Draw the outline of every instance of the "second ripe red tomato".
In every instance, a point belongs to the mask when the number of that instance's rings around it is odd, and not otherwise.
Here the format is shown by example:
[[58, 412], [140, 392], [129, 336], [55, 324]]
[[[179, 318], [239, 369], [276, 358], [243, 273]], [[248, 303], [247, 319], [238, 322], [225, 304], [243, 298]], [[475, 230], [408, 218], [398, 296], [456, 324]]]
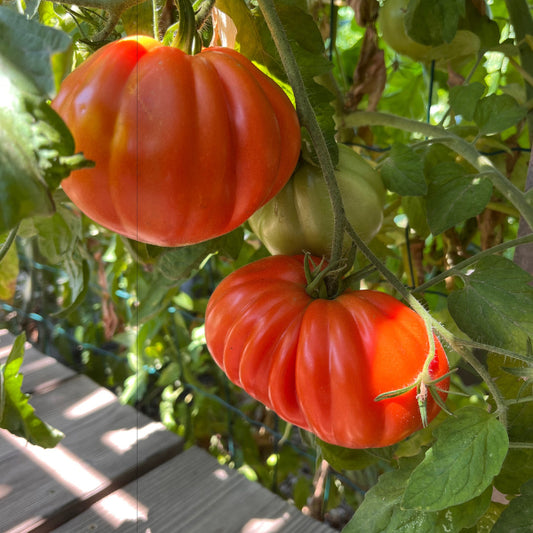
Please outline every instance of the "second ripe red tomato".
[[[415, 312], [388, 294], [369, 290], [347, 290], [334, 299], [314, 299], [306, 293], [306, 281], [302, 256], [272, 256], [244, 266], [225, 278], [214, 291], [206, 311], [205, 331], [208, 349], [230, 380], [289, 422], [312, 432], [328, 443], [350, 448], [371, 448], [387, 446], [398, 442], [422, 427], [416, 388], [395, 397], [375, 402], [376, 396], [415, 384], [423, 369], [429, 348], [424, 322]], [[439, 378], [449, 371], [446, 355], [439, 341], [435, 338], [436, 352], [429, 368], [429, 379]], [[430, 422], [441, 409], [429, 394], [427, 400], [427, 415]], [[441, 397], [445, 399], [449, 381], [448, 377], [439, 383]]]
[[300, 129], [294, 107], [281, 88], [238, 52], [225, 48], [208, 48], [193, 57], [143, 35], [118, 40], [101, 48], [65, 79], [53, 105], [73, 134], [77, 150], [96, 163], [95, 167], [74, 171], [62, 184], [67, 195], [88, 216], [105, 227], [133, 239], [161, 246], [180, 246], [203, 241], [227, 233], [241, 224], [257, 209], [273, 197], [287, 182], [298, 160], [300, 149]]

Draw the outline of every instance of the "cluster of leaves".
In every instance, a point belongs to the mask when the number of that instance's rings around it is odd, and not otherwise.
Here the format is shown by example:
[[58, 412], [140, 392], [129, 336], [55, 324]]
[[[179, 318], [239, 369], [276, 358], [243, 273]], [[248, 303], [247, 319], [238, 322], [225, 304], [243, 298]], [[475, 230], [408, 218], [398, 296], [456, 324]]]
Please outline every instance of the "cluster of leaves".
[[[460, 369], [452, 379], [452, 394], [446, 403], [453, 416], [442, 413], [430, 426], [389, 450], [341, 450], [293, 432], [279, 444], [286, 425], [228, 382], [206, 352], [202, 324], [207, 299], [219, 280], [238, 267], [268, 253], [246, 227], [218, 239], [186, 248], [164, 249], [125, 240], [98, 227], [74, 210], [58, 187], [70, 170], [88, 162], [75, 153], [70, 133], [47, 104], [72, 58], [75, 65], [88, 53], [87, 37], [101, 29], [99, 11], [71, 10], [44, 2], [29, 14], [33, 21], [0, 6], [0, 31], [9, 37], [0, 43], [0, 85], [5, 88], [0, 107], [0, 242], [7, 241], [18, 227], [19, 240], [2, 259], [0, 295], [8, 326], [30, 330], [39, 310], [41, 336], [51, 335], [57, 350], [74, 366], [117, 392], [122, 399], [158, 418], [191, 443], [203, 445], [250, 477], [292, 498], [301, 507], [310, 503], [314, 447], [336, 473], [323, 514], [344, 501], [356, 510], [346, 532], [441, 531], [507, 531], [530, 527], [533, 471], [533, 408], [531, 382], [533, 319], [531, 276], [512, 259], [520, 214], [531, 200], [521, 192], [525, 188], [531, 133], [528, 103], [532, 99], [531, 38], [533, 26], [519, 9], [528, 2], [495, 0], [488, 14], [479, 0], [411, 0], [404, 28], [413, 40], [435, 47], [449, 42], [459, 29], [467, 29], [479, 38], [479, 51], [469, 56], [423, 64], [397, 54], [380, 39], [377, 1], [352, 0], [347, 7], [291, 1], [275, 2], [317, 118], [330, 147], [338, 140], [356, 146], [380, 171], [388, 192], [384, 227], [369, 247], [392, 273], [422, 299], [433, 316], [447, 328], [450, 361]], [[220, 0], [216, 6], [234, 20], [238, 47], [291, 93], [280, 57], [259, 6], [235, 0]], [[20, 413], [28, 401], [20, 392], [20, 342], [0, 375], [0, 420], [12, 420], [4, 427], [21, 433], [20, 417], [4, 417], [7, 396]], [[133, 33], [151, 26], [151, 12], [144, 3], [124, 14], [114, 31]], [[391, 290], [378, 272], [365, 277], [365, 286]], [[359, 252], [355, 266], [363, 267], [370, 260]], [[506, 505], [492, 495], [496, 490], [512, 501]], [[353, 487], [367, 491], [364, 498]], [[324, 41], [332, 54], [328, 61]]]

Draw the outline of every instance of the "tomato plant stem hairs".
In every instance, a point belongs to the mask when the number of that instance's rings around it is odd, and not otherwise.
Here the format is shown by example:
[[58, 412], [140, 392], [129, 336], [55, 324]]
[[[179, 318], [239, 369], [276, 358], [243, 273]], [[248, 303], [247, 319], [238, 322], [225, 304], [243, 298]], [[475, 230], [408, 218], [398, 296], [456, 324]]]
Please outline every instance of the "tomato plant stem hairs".
[[[329, 258], [331, 262], [336, 262], [342, 257], [343, 243], [346, 224], [346, 218], [342, 198], [335, 176], [334, 165], [324, 135], [319, 126], [312, 106], [308, 97], [300, 71], [281, 21], [272, 0], [259, 0], [258, 3], [275, 43], [295, 96], [296, 106], [302, 126], [308, 131], [327, 185], [334, 214], [334, 226], [332, 238], [331, 254]], [[334, 277], [329, 279], [336, 285], [337, 281]], [[332, 293], [337, 291], [334, 286]]]

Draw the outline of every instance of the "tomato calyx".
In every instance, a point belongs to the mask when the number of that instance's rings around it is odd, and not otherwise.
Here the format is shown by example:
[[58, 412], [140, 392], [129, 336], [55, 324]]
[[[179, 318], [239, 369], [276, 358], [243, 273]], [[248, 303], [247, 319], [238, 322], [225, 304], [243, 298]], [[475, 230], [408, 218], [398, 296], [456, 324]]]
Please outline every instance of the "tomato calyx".
[[449, 415], [453, 415], [446, 407], [439, 392], [447, 392], [437, 387], [438, 383], [450, 377], [456, 371], [453, 369], [436, 379], [426, 379], [430, 376], [425, 377], [425, 373], [423, 370], [414, 383], [403, 388], [380, 394], [373, 399], [377, 402], [400, 396], [407, 393], [416, 388], [416, 396], [423, 428], [428, 426], [427, 407], [428, 393], [432, 395], [433, 400], [438, 404], [441, 409]]
[[175, 3], [179, 12], [179, 20], [177, 24], [171, 26], [167, 31], [167, 36], [175, 32], [170, 45], [181, 50], [189, 55], [193, 55], [201, 51], [202, 45], [201, 39], [197, 30], [196, 16], [192, 4], [189, 0], [176, 0]]
[[342, 293], [346, 288], [343, 278], [346, 272], [350, 269], [353, 262], [348, 258], [342, 258], [339, 260], [328, 264], [324, 256], [318, 265], [313, 261], [311, 254], [306, 253], [304, 257], [304, 271], [307, 283], [306, 290], [307, 294], [313, 298], [334, 299]]

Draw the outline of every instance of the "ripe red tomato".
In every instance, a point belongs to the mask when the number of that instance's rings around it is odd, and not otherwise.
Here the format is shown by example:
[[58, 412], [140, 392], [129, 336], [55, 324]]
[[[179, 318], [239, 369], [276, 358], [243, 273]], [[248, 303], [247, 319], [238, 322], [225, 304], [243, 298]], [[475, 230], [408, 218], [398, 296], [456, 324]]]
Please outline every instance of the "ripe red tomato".
[[93, 220], [110, 229], [133, 239], [161, 246], [180, 246], [203, 241], [227, 233], [241, 224], [257, 209], [273, 197], [287, 182], [297, 163], [300, 149], [300, 128], [294, 107], [281, 88], [256, 68], [248, 59], [232, 49], [213, 47], [191, 57], [144, 35], [117, 40], [101, 48], [64, 80], [58, 95], [52, 104], [71, 130], [78, 150], [96, 163], [94, 168], [75, 171], [61, 184], [70, 199]]
[[[272, 256], [241, 267], [221, 281], [211, 297], [206, 310], [205, 330], [207, 345], [212, 356], [231, 381], [273, 410], [284, 420], [310, 431], [326, 442], [350, 448], [370, 448], [387, 446], [396, 443], [422, 427], [415, 389], [395, 397], [376, 402], [377, 395], [414, 385], [422, 370], [430, 346], [423, 321], [415, 312], [388, 294], [370, 290], [347, 290], [335, 299], [313, 299], [307, 294], [302, 256]], [[436, 354], [430, 365], [429, 374], [432, 379], [442, 376], [449, 370], [446, 354], [436, 337]], [[428, 420], [432, 420], [441, 409], [428, 394], [427, 403]], [[449, 379], [445, 378], [438, 387], [448, 390]]]

